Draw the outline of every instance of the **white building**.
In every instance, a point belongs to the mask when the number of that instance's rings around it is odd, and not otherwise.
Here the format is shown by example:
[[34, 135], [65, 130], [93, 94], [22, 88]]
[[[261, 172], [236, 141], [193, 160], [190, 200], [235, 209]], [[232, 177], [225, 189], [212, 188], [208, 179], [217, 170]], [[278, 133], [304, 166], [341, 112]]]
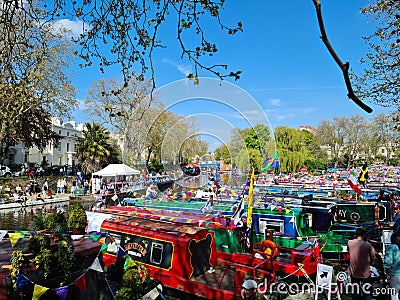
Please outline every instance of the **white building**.
[[69, 121], [65, 123], [62, 123], [60, 118], [52, 117], [53, 131], [62, 137], [60, 140], [58, 147], [54, 147], [52, 143], [48, 144], [44, 150], [40, 151], [36, 147], [29, 149], [29, 163], [35, 163], [40, 164], [46, 161], [48, 165], [74, 165], [76, 162], [76, 149], [78, 141], [78, 138], [82, 136], [82, 132], [84, 129], [84, 124], [79, 124], [77, 125], [75, 121]]
[[49, 165], [74, 165], [76, 162], [76, 149], [78, 141], [78, 138], [82, 136], [82, 132], [84, 129], [84, 124], [79, 124], [77, 125], [75, 121], [69, 121], [65, 123], [62, 123], [61, 119], [57, 117], [52, 117], [52, 130], [61, 136], [58, 147], [54, 147], [52, 143], [49, 143], [41, 152], [37, 147], [27, 148], [20, 144], [11, 147], [9, 153], [8, 158], [4, 162], [5, 165], [29, 163], [34, 164], [41, 164], [45, 162]]

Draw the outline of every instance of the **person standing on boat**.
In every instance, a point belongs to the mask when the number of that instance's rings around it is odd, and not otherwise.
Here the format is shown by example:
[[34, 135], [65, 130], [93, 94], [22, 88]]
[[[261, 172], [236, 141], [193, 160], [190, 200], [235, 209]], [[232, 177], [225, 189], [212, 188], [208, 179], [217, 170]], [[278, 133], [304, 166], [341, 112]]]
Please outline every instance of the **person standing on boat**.
[[358, 178], [359, 183], [363, 185], [364, 189], [366, 186], [366, 184], [369, 178], [368, 171], [368, 169], [367, 162], [365, 162], [362, 167], [361, 171]]
[[364, 293], [364, 300], [372, 300], [373, 293], [372, 285], [372, 281], [370, 267], [372, 264], [376, 264], [376, 253], [374, 247], [369, 243], [365, 240], [366, 232], [364, 228], [357, 228], [356, 233], [356, 238], [348, 241], [348, 250], [350, 257], [350, 263], [349, 267], [351, 278], [351, 282], [357, 284], [358, 288], [354, 287], [352, 298], [353, 300], [357, 300], [361, 299], [361, 293]]
[[397, 234], [400, 233], [400, 205], [398, 204], [397, 203], [394, 207], [395, 214], [394, 219], [393, 230], [393, 234]]
[[386, 249], [384, 259], [384, 264], [385, 272], [390, 280], [390, 288], [394, 289], [396, 295], [391, 295], [391, 300], [399, 300], [400, 282], [400, 237], [399, 233], [391, 235], [391, 243]]

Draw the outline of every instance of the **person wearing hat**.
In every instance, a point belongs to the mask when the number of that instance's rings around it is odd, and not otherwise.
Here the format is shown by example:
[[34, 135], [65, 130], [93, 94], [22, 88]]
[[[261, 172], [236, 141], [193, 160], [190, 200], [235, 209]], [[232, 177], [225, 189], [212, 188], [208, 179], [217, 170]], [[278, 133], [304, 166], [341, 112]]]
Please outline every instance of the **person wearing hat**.
[[400, 206], [399, 204], [395, 204], [394, 208], [395, 212], [394, 222], [393, 227], [393, 234], [398, 233], [400, 233]]
[[246, 280], [245, 280], [242, 286], [243, 289], [241, 291], [241, 299], [246, 300], [254, 300], [258, 299], [257, 287], [257, 283], [253, 280], [252, 279], [248, 279]]

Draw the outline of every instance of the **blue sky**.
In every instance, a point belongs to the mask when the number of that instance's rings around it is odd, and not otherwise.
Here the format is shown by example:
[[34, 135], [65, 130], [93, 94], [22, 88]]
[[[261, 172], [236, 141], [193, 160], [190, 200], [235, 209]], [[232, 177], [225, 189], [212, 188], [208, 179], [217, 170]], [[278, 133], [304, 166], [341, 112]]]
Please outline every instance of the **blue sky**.
[[[357, 114], [371, 117], [347, 98], [347, 92], [341, 72], [321, 41], [315, 10], [312, 0], [264, 0], [250, 1], [228, 0], [220, 18], [228, 25], [234, 25], [239, 21], [243, 23], [244, 32], [231, 36], [220, 31], [215, 23], [206, 21], [207, 37], [216, 43], [219, 50], [211, 60], [207, 59], [213, 63], [226, 63], [233, 71], [242, 70], [241, 79], [237, 81], [227, 80], [237, 87], [238, 91], [246, 91], [251, 100], [257, 102], [272, 128], [279, 126], [287, 126], [296, 128], [302, 125], [316, 126], [321, 119], [331, 119], [335, 116], [347, 116]], [[361, 70], [359, 63], [367, 49], [362, 37], [373, 33], [374, 26], [367, 17], [361, 14], [359, 8], [367, 5], [368, 1], [360, 0], [321, 0], [324, 19], [328, 37], [332, 45], [343, 62], [349, 61], [351, 66], [356, 72]], [[157, 50], [154, 59], [157, 87], [161, 87], [183, 79], [194, 69], [190, 61], [181, 58], [181, 53], [176, 38], [175, 26], [167, 21], [160, 36], [167, 44], [167, 48]], [[249, 127], [244, 123], [240, 123], [239, 118], [229, 118], [230, 110], [215, 104], [208, 99], [194, 98], [188, 103], [174, 106], [171, 110], [184, 115], [204, 114], [217, 115], [238, 127]], [[77, 98], [83, 100], [91, 83], [102, 77], [118, 76], [116, 69], [106, 71], [106, 76], [94, 69], [76, 69], [74, 83], [80, 91]], [[80, 122], [86, 121], [90, 118], [78, 110], [73, 116]], [[376, 114], [385, 110], [368, 102]], [[200, 76], [213, 77], [212, 74], [200, 70]], [[175, 93], [176, 101], [182, 97]]]

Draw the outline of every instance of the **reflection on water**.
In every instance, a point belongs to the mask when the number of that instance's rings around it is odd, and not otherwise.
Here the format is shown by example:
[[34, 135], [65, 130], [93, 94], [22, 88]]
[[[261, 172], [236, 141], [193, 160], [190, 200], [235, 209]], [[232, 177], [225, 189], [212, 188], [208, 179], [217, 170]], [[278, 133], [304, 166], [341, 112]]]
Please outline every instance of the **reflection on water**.
[[[34, 215], [36, 215], [44, 217], [47, 213], [54, 211], [66, 211], [70, 202], [66, 201], [51, 205], [46, 205], [13, 209], [9, 209], [5, 210], [0, 208], [0, 230], [30, 230], [30, 225]], [[92, 202], [83, 203], [86, 210]]]

